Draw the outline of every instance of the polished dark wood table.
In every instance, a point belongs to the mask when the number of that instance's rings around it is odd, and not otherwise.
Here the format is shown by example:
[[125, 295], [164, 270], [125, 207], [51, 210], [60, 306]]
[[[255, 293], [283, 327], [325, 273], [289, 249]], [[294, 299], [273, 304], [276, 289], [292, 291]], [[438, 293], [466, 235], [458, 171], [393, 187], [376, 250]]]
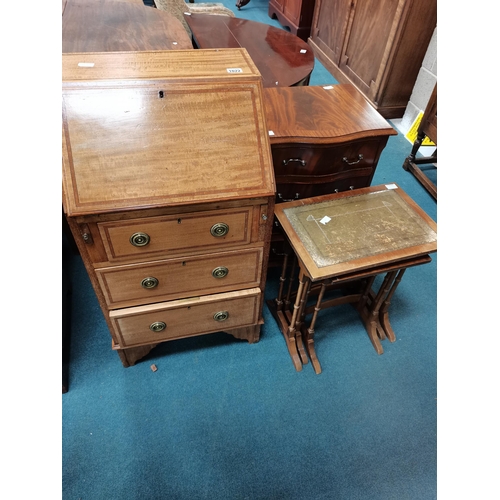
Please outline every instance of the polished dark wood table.
[[264, 87], [287, 87], [297, 85], [308, 85], [310, 76], [315, 62], [314, 55], [308, 44], [295, 35], [284, 30], [262, 23], [226, 16], [202, 14], [185, 14], [185, 18], [192, 32], [194, 46], [201, 49], [218, 48], [245, 48], [262, 75]]
[[154, 50], [172, 50], [193, 49], [192, 43], [189, 36], [179, 20], [169, 13], [139, 3], [135, 0], [67, 0], [63, 2], [62, 23], [62, 53], [81, 52], [137, 51]]

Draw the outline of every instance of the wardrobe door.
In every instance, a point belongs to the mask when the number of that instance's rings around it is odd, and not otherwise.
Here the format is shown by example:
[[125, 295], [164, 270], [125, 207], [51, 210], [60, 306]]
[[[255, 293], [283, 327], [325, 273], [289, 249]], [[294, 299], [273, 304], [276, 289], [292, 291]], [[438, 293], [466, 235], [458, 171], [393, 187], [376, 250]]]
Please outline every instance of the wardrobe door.
[[316, 3], [313, 22], [313, 27], [311, 31], [311, 36], [314, 41], [322, 51], [335, 65], [339, 64], [349, 19], [349, 14], [351, 10], [351, 0], [316, 0]]
[[291, 20], [294, 24], [299, 25], [300, 23], [300, 15], [302, 4], [301, 0], [286, 0], [283, 7], [283, 12], [286, 17]]
[[354, 11], [347, 28], [346, 41], [342, 54], [339, 66], [341, 70], [369, 99], [376, 100], [378, 90], [381, 84], [385, 69], [390, 61], [390, 54], [406, 0], [357, 0], [353, 5]]

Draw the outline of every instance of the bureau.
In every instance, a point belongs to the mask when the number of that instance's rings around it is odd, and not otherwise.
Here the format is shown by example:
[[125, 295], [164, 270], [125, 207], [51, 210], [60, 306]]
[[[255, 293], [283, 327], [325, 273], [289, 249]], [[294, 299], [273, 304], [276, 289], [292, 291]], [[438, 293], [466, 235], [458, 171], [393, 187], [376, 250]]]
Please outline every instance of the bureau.
[[[398, 134], [352, 84], [339, 84], [330, 86], [282, 87], [264, 89], [266, 121], [269, 131], [276, 185], [276, 203], [285, 202], [370, 186], [382, 152], [390, 136]], [[273, 254], [281, 253], [282, 234], [277, 221], [273, 233]]]
[[62, 122], [63, 208], [110, 331], [112, 348], [118, 353], [125, 367], [133, 365], [159, 343], [186, 337], [223, 331], [252, 343], [259, 340], [262, 317], [263, 297], [274, 207], [275, 183], [263, 105], [261, 76], [245, 49], [201, 50], [63, 54], [63, 118]]

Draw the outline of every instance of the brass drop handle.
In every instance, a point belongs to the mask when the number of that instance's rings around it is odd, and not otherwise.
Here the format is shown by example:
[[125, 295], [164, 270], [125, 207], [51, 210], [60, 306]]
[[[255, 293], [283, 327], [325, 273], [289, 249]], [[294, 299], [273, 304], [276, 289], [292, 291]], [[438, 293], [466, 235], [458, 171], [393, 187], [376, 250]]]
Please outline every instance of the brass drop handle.
[[142, 247], [148, 245], [150, 241], [150, 237], [148, 234], [141, 232], [135, 232], [130, 238], [130, 243], [134, 246], [138, 247]]
[[295, 198], [293, 199], [285, 199], [283, 198], [281, 193], [277, 193], [277, 196], [281, 203], [282, 202], [288, 202], [296, 200], [300, 199], [299, 198], [300, 194], [298, 193], [295, 194]]
[[222, 266], [220, 266], [213, 269], [212, 274], [213, 277], [216, 278], [220, 279], [225, 277], [227, 276], [229, 271], [226, 267]]
[[353, 165], [358, 163], [362, 160], [364, 159], [363, 154], [359, 154], [357, 160], [355, 160], [351, 162], [345, 157], [341, 160], [349, 165]]
[[306, 161], [302, 159], [298, 158], [290, 158], [292, 159], [284, 160], [282, 161], [283, 165], [288, 165], [288, 163], [293, 162], [298, 162], [303, 166], [307, 165], [306, 164]]
[[150, 325], [150, 330], [154, 332], [160, 332], [164, 330], [167, 326], [166, 323], [159, 321], [161, 322], [155, 322]]
[[158, 286], [159, 282], [157, 278], [153, 277], [145, 277], [141, 282], [141, 286], [146, 289], [152, 289]]
[[225, 236], [228, 232], [229, 231], [229, 227], [227, 224], [223, 223], [216, 223], [211, 227], [210, 232], [214, 237], [221, 237]]
[[218, 311], [220, 312], [216, 312], [213, 317], [215, 321], [221, 322], [226, 320], [229, 318], [229, 314], [228, 311]]

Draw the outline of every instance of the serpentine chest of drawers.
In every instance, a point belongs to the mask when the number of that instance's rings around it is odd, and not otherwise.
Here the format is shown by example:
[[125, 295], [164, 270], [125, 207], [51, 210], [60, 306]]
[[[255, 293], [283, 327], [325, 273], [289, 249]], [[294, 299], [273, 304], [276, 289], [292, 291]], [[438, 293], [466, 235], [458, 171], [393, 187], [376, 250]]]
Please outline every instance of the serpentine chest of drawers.
[[201, 50], [63, 54], [63, 208], [111, 333], [113, 349], [117, 351], [124, 366], [133, 365], [159, 343], [180, 338], [223, 331], [251, 343], [259, 340], [262, 317], [263, 297], [274, 207], [275, 183], [267, 129], [265, 125], [261, 77], [245, 49]]
[[[276, 203], [307, 198], [370, 186], [381, 154], [390, 136], [398, 134], [352, 84], [339, 84], [328, 86], [315, 86], [264, 88], [266, 120], [269, 130], [276, 185]], [[272, 266], [281, 263], [273, 257], [283, 252], [282, 241], [284, 236], [276, 220], [271, 248]]]
[[352, 84], [338, 84], [329, 86], [316, 86], [264, 88], [264, 99], [267, 124], [270, 131], [270, 139], [277, 187], [276, 202], [290, 201], [370, 186], [381, 154], [390, 136], [398, 134], [387, 121], [376, 111]]

